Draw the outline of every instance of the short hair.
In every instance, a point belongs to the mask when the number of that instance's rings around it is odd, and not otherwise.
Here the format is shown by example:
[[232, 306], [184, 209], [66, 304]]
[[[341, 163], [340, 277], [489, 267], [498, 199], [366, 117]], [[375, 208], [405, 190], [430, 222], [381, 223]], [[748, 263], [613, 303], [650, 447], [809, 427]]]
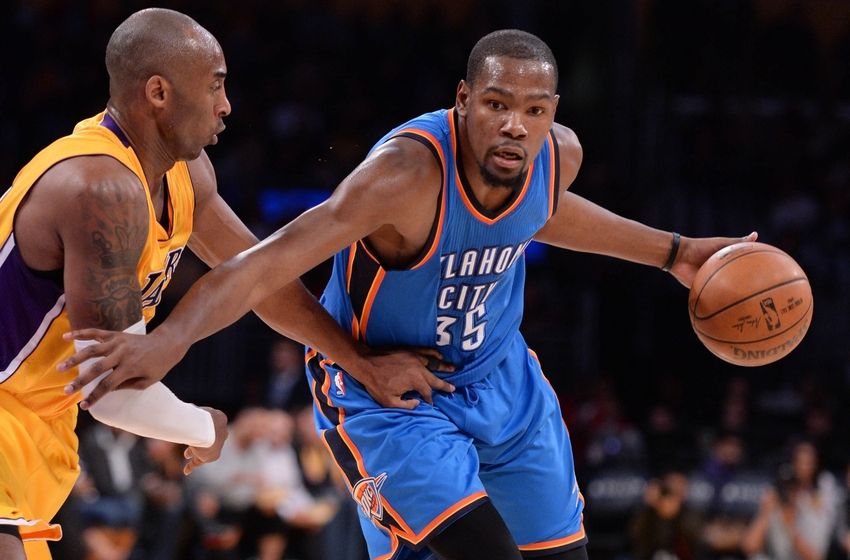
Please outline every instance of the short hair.
[[139, 81], [147, 80], [150, 76], [158, 74], [169, 77], [180, 71], [182, 61], [215, 41], [211, 34], [190, 17], [177, 11], [159, 8], [149, 8], [134, 13], [118, 26], [111, 36], [106, 49], [105, 61], [110, 80], [110, 95], [115, 96], [126, 92], [126, 88]]
[[494, 56], [502, 56], [526, 60], [536, 60], [551, 65], [554, 70], [555, 85], [558, 83], [558, 68], [554, 55], [546, 43], [538, 37], [530, 33], [515, 29], [506, 29], [492, 32], [479, 40], [475, 45], [470, 53], [467, 65], [466, 81], [472, 84], [480, 73], [487, 58]]

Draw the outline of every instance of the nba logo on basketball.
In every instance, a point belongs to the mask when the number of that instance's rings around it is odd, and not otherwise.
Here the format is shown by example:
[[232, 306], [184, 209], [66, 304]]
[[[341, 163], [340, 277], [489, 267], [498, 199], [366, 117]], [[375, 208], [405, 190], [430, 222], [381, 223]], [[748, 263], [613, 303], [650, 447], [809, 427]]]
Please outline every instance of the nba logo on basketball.
[[382, 473], [377, 478], [370, 477], [362, 479], [356, 483], [352, 490], [353, 497], [360, 507], [364, 514], [379, 521], [383, 519], [383, 508], [380, 495], [380, 490], [384, 483], [387, 477], [387, 473]]
[[768, 297], [760, 301], [761, 310], [765, 319], [766, 325], [769, 331], [772, 331], [776, 328], [780, 327], [781, 323], [779, 317], [776, 307], [772, 298]]

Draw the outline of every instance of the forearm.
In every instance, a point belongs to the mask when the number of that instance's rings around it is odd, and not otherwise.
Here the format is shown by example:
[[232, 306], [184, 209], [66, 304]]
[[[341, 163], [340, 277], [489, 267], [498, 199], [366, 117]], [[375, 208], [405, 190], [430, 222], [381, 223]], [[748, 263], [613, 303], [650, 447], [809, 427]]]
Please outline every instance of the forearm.
[[219, 331], [238, 320], [271, 293], [274, 288], [263, 281], [276, 273], [275, 269], [264, 270], [260, 259], [247, 258], [244, 253], [219, 265], [202, 276], [185, 294], [163, 323], [149, 334], [159, 338], [174, 350], [176, 359], [170, 361], [178, 362], [192, 344]]
[[660, 267], [666, 262], [670, 253], [672, 240], [671, 233], [653, 228], [613, 213], [589, 201], [567, 191], [561, 198], [557, 213], [535, 238], [548, 244], [577, 251], [601, 254], [651, 266]]
[[[93, 417], [103, 423], [138, 435], [202, 448], [211, 446], [215, 441], [215, 430], [211, 415], [199, 407], [181, 400], [160, 382], [142, 390], [123, 389], [108, 393], [88, 409]], [[98, 379], [89, 386], [96, 386]]]
[[[217, 265], [194, 284], [165, 321], [152, 333], [185, 351], [193, 343], [218, 331], [234, 322], [250, 310], [258, 307], [265, 300], [297, 280], [304, 271], [312, 269], [331, 255], [338, 242], [330, 233], [338, 222], [321, 210], [324, 205], [319, 205], [256, 245]], [[291, 330], [294, 323], [288, 322], [284, 330]], [[275, 311], [275, 322], [284, 314]]]
[[[88, 409], [93, 417], [104, 424], [146, 437], [201, 447], [210, 447], [215, 442], [215, 428], [210, 414], [194, 405], [182, 401], [160, 382], [142, 390], [117, 390], [106, 395]], [[139, 321], [124, 331], [134, 334], [144, 334], [145, 328], [143, 321]], [[106, 373], [82, 388], [83, 397], [87, 397]], [[78, 350], [95, 342], [92, 341], [79, 341], [74, 343]], [[90, 361], [79, 365], [82, 371], [90, 365]]]
[[289, 284], [261, 303], [253, 309], [261, 319], [272, 328], [284, 335], [319, 351], [326, 357], [353, 371], [359, 370], [362, 358], [356, 341], [335, 321], [299, 280]]

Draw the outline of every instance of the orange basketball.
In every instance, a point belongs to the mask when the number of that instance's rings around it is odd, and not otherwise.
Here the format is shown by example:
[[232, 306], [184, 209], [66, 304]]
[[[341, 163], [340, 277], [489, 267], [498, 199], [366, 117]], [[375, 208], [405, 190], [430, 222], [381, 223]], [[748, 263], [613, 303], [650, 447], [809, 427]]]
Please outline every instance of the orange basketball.
[[726, 247], [710, 257], [699, 270], [691, 287], [688, 306], [692, 326], [701, 342], [715, 355], [728, 362], [743, 366], [759, 366], [774, 362], [790, 353], [802, 340], [810, 325], [813, 309], [813, 298], [808, 278], [799, 265], [786, 253], [770, 245], [753, 242], [743, 242]]

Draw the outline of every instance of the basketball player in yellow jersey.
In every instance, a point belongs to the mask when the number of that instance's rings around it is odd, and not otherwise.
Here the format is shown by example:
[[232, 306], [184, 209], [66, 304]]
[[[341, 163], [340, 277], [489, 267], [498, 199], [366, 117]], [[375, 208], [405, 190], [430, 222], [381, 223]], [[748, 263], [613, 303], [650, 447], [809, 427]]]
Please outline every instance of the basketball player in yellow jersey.
[[[63, 389], [79, 371], [58, 372], [55, 365], [73, 354], [74, 344], [61, 339], [64, 332], [89, 326], [143, 333], [186, 246], [212, 267], [256, 243], [256, 239], [217, 194], [214, 172], [203, 147], [215, 143], [231, 108], [224, 90], [226, 68], [222, 51], [213, 36], [189, 17], [169, 10], [151, 9], [133, 14], [115, 30], [107, 46], [106, 63], [110, 79], [110, 98], [105, 112], [79, 123], [72, 134], [53, 143], [23, 168], [0, 201], [0, 559], [11, 560], [50, 558], [44, 539], [59, 539], [61, 529], [49, 523], [71, 489], [79, 471], [75, 427], [80, 390], [66, 395]], [[367, 377], [392, 375], [419, 387], [450, 388], [425, 368], [429, 350], [374, 355], [352, 342], [300, 283], [294, 281], [258, 306], [257, 312], [277, 330], [314, 347]], [[226, 418], [221, 412], [184, 403], [159, 383], [137, 391], [132, 380], [89, 408], [96, 419], [141, 435], [188, 444], [186, 472], [217, 457], [226, 436]]]

